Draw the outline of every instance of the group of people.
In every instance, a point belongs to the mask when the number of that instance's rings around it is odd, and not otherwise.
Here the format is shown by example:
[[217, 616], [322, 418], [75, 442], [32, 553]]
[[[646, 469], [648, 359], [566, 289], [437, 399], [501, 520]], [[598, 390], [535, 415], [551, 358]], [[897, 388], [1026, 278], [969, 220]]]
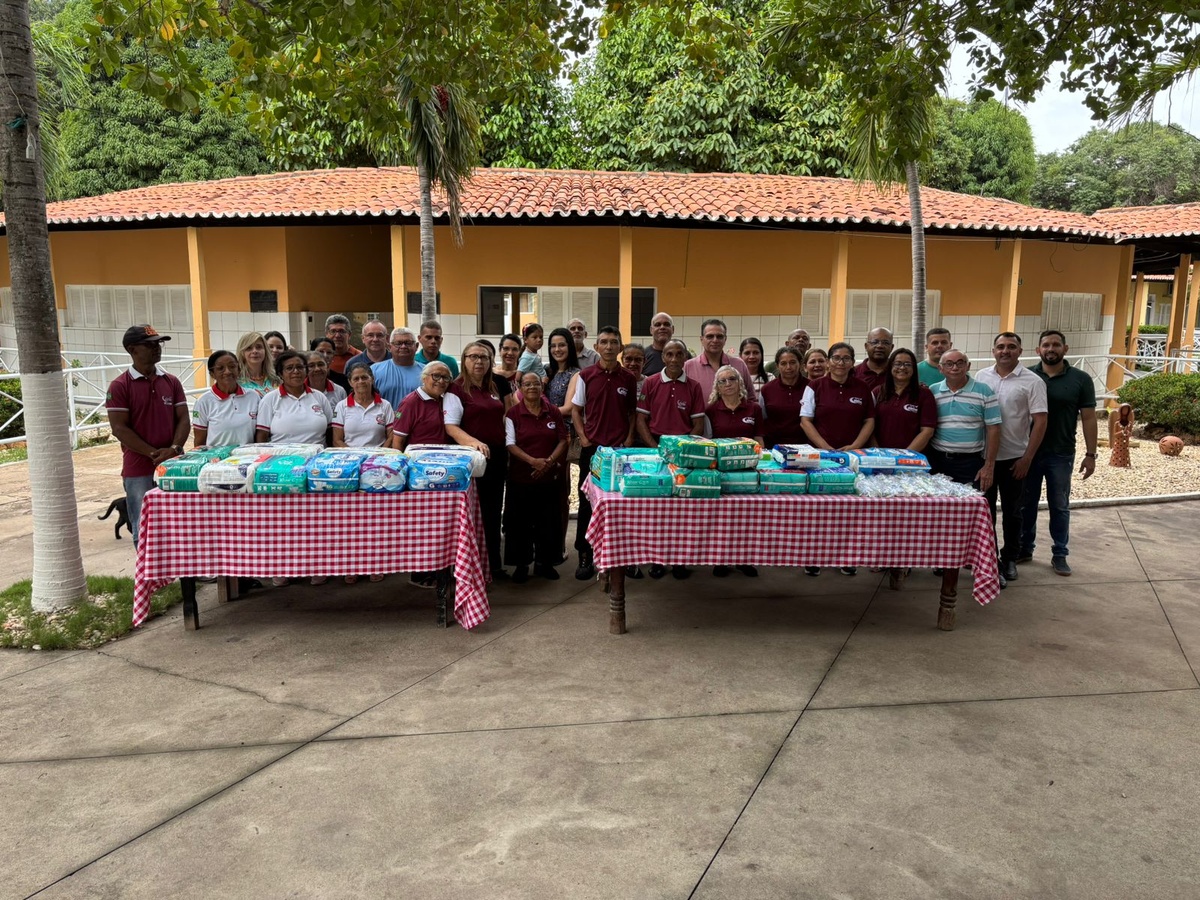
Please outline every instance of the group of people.
[[[980, 488], [1001, 516], [1001, 585], [1018, 577], [1016, 564], [1033, 558], [1038, 503], [1044, 481], [1050, 509], [1053, 568], [1067, 576], [1070, 480], [1074, 466], [1076, 423], [1082, 416], [1086, 451], [1080, 470], [1086, 479], [1094, 470], [1096, 447], [1095, 392], [1089, 377], [1068, 365], [1066, 340], [1059, 331], [1042, 332], [1033, 369], [1020, 366], [1021, 339], [1008, 331], [995, 337], [994, 364], [971, 377], [970, 362], [943, 328], [928, 331], [924, 358], [894, 344], [892, 332], [878, 327], [869, 333], [861, 363], [849, 342], [814, 349], [808, 331], [795, 329], [769, 361], [758, 338], [742, 340], [737, 357], [726, 352], [727, 328], [719, 318], [704, 320], [697, 354], [675, 337], [672, 317], [661, 312], [652, 317], [650, 345], [625, 343], [616, 326], [602, 326], [589, 348], [585, 323], [576, 319], [548, 334], [535, 322], [493, 344], [484, 338], [466, 343], [458, 360], [442, 352], [442, 327], [428, 321], [416, 332], [370, 320], [361, 329], [362, 350], [350, 344], [351, 323], [344, 315], [329, 316], [324, 333], [303, 352], [290, 348], [279, 332], [245, 334], [233, 351], [217, 350], [207, 359], [212, 389], [196, 400], [190, 419], [181, 383], [158, 365], [165, 336], [144, 325], [128, 329], [124, 342], [134, 364], [111, 384], [107, 406], [113, 432], [124, 448], [123, 475], [136, 546], [139, 509], [157, 463], [182, 452], [190, 429], [196, 446], [276, 442], [317, 443], [334, 447], [395, 447], [452, 443], [472, 447], [487, 457], [486, 470], [477, 483], [490, 568], [495, 579], [560, 578], [556, 567], [566, 559], [571, 462], [577, 462], [580, 488], [598, 446], [656, 446], [663, 435], [751, 437], [764, 445], [804, 442], [823, 449], [857, 449], [873, 445], [924, 452], [935, 471]], [[593, 552], [586, 535], [593, 508], [581, 489], [575, 540], [580, 581], [595, 577]], [[675, 565], [673, 577], [687, 578], [691, 570]], [[664, 577], [665, 567], [652, 565], [650, 577]]]

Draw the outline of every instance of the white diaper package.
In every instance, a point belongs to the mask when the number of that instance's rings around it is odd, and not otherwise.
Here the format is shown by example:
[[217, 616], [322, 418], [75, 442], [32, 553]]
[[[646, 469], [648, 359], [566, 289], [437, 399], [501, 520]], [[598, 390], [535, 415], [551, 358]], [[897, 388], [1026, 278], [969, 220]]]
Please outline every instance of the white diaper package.
[[363, 461], [374, 453], [370, 450], [342, 448], [322, 451], [310, 460], [307, 471], [309, 493], [339, 493], [358, 492], [360, 485], [360, 472]]
[[449, 453], [463, 456], [468, 460], [472, 477], [482, 477], [486, 469], [487, 459], [482, 453], [475, 449], [455, 444], [448, 445], [430, 444], [414, 444], [405, 448], [405, 455], [412, 461], [421, 458], [428, 453], [443, 454]]
[[278, 443], [266, 442], [243, 445], [234, 449], [232, 456], [246, 455], [273, 456], [300, 456], [309, 460], [324, 449], [320, 444], [306, 443]]
[[419, 491], [467, 491], [472, 475], [469, 461], [461, 454], [431, 452], [424, 453], [418, 458], [409, 458], [408, 483], [410, 490]]
[[405, 491], [407, 485], [409, 462], [406, 456], [398, 453], [389, 453], [385, 454], [375, 454], [363, 460], [360, 471], [360, 490], [369, 493], [393, 493]]
[[272, 457], [265, 455], [244, 455], [234, 454], [224, 459], [212, 461], [201, 468], [197, 480], [199, 492], [207, 494], [225, 494], [248, 493], [258, 466]]

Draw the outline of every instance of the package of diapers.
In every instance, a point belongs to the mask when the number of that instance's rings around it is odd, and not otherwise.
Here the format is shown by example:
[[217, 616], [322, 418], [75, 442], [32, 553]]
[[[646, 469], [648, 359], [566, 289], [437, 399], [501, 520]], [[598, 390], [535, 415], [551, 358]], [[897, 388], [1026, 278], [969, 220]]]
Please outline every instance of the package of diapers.
[[201, 493], [218, 494], [249, 493], [257, 467], [271, 457], [264, 455], [235, 454], [223, 459], [211, 461], [201, 469], [198, 478], [198, 489]]
[[210, 462], [227, 457], [231, 448], [215, 448], [211, 450], [199, 448], [192, 451], [165, 461], [157, 466], [154, 473], [157, 487], [167, 492], [198, 492], [198, 476], [203, 467]]
[[668, 497], [672, 495], [673, 477], [666, 465], [659, 456], [626, 457], [618, 464], [621, 472], [619, 479], [619, 488], [622, 495], [629, 497]]
[[234, 453], [237, 449], [235, 445], [221, 446], [211, 446], [205, 445], [196, 448], [189, 453], [206, 455], [211, 460], [226, 458]]
[[717, 469], [721, 471], [734, 471], [751, 470], [756, 468], [761, 458], [762, 450], [761, 446], [751, 438], [716, 438], [712, 440], [717, 446]]
[[804, 494], [808, 492], [808, 470], [785, 468], [774, 462], [769, 463], [763, 462], [756, 471], [759, 479], [760, 492], [764, 494]]
[[416, 491], [465, 491], [469, 489], [472, 473], [470, 461], [461, 454], [447, 453], [436, 453], [431, 451], [414, 458], [408, 458], [408, 489]]
[[663, 435], [659, 441], [659, 452], [666, 462], [685, 468], [700, 469], [715, 469], [717, 464], [717, 445], [713, 440], [689, 435]]
[[472, 477], [482, 477], [486, 469], [487, 459], [481, 452], [472, 448], [454, 444], [443, 445], [437, 444], [415, 444], [408, 446], [405, 450], [405, 455], [411, 460], [420, 458], [424, 455], [430, 453], [444, 454], [448, 453], [461, 455], [468, 460], [471, 470]]
[[307, 468], [309, 460], [305, 456], [291, 455], [273, 456], [265, 460], [256, 467], [250, 493], [259, 494], [302, 494], [307, 492], [308, 487]]
[[850, 452], [853, 461], [857, 463], [857, 471], [864, 475], [916, 473], [921, 472], [928, 473], [930, 466], [927, 458], [919, 452], [905, 450], [882, 448], [866, 448]]
[[757, 470], [719, 471], [720, 489], [722, 494], [755, 494], [760, 492], [759, 476]]
[[361, 466], [363, 461], [372, 454], [372, 450], [364, 449], [341, 448], [322, 451], [308, 461], [307, 471], [308, 491], [314, 493], [346, 493], [358, 491]]
[[695, 469], [678, 466], [674, 464], [667, 464], [667, 468], [671, 475], [674, 484], [678, 486], [720, 487], [719, 471], [715, 469]]
[[311, 443], [283, 443], [266, 442], [243, 445], [234, 449], [232, 455], [241, 455], [280, 456], [284, 455], [301, 456], [311, 459], [324, 449], [322, 445]]
[[807, 444], [776, 444], [771, 451], [771, 457], [774, 463], [784, 469], [813, 469], [820, 465], [821, 451]]
[[623, 464], [634, 460], [662, 464], [662, 458], [655, 450], [644, 448], [621, 448], [599, 447], [592, 457], [590, 465], [590, 474], [594, 483], [604, 491], [615, 492], [620, 491], [620, 478], [623, 472]]
[[853, 494], [857, 493], [855, 485], [856, 472], [847, 466], [840, 466], [830, 463], [824, 463], [817, 469], [809, 472], [808, 487], [808, 494]]
[[377, 453], [363, 460], [360, 472], [360, 490], [369, 493], [394, 493], [404, 491], [407, 486], [409, 462], [407, 457], [399, 453]]

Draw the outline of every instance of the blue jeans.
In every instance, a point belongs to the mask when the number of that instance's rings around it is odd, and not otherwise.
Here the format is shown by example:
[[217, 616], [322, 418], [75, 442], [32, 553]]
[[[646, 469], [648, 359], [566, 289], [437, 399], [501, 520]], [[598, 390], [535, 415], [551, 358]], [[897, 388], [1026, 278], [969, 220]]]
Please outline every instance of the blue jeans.
[[1022, 505], [1021, 553], [1031, 556], [1035, 548], [1038, 506], [1044, 479], [1049, 512], [1049, 529], [1052, 542], [1052, 556], [1066, 557], [1068, 553], [1070, 514], [1069, 506], [1071, 481], [1074, 469], [1074, 454], [1039, 454], [1034, 460], [1026, 477]]
[[139, 534], [139, 521], [143, 499], [146, 493], [155, 486], [153, 475], [148, 476], [124, 477], [123, 482], [126, 497], [127, 509], [129, 515], [134, 545], [136, 550]]

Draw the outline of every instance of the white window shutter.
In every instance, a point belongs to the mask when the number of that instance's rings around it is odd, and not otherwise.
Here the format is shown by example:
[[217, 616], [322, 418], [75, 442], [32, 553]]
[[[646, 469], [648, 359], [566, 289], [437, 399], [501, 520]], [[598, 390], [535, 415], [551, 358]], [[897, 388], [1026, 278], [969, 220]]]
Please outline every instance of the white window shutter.
[[164, 287], [150, 287], [150, 323], [159, 330], [170, 330], [170, 308], [168, 300], [168, 292]]
[[150, 322], [149, 299], [149, 291], [146, 286], [131, 287], [131, 308], [133, 324], [144, 324]]
[[808, 331], [810, 335], [826, 335], [830, 292], [826, 290], [812, 289], [803, 289], [801, 300], [801, 309], [798, 326]]
[[865, 336], [870, 328], [869, 324], [871, 312], [871, 291], [848, 291], [848, 321], [847, 336]]
[[99, 327], [110, 329], [115, 328], [117, 323], [114, 313], [113, 295], [115, 290], [110, 286], [99, 286], [97, 292], [98, 319]]
[[541, 324], [547, 333], [554, 328], [565, 325], [566, 290], [562, 288], [539, 288], [537, 321]]
[[593, 288], [572, 288], [570, 292], [569, 313], [567, 320], [578, 318], [582, 320], [587, 328], [590, 335], [594, 335], [600, 325], [596, 322], [597, 310], [597, 291]]
[[168, 290], [172, 329], [190, 331], [192, 326], [191, 317], [190, 286], [171, 286]]

